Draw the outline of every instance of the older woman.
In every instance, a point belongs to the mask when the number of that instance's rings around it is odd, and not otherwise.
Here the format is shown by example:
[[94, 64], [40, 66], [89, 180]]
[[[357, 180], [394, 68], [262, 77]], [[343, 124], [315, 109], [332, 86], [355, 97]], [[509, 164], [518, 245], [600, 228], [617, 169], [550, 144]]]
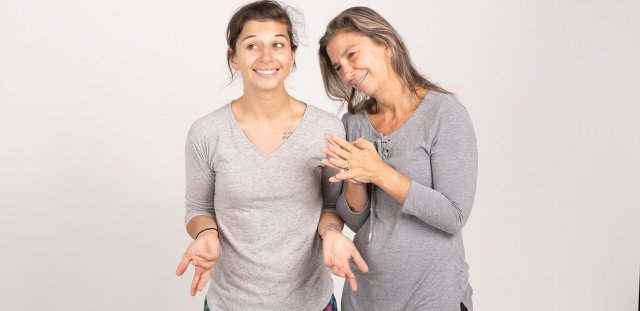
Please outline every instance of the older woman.
[[353, 7], [342, 12], [329, 23], [320, 42], [319, 56], [325, 89], [330, 98], [348, 103], [348, 112], [343, 118], [347, 134], [347, 140], [335, 135], [326, 135], [331, 147], [323, 149], [329, 158], [322, 162], [342, 171], [330, 179], [335, 182], [347, 181], [337, 204], [338, 213], [355, 233], [354, 243], [369, 267], [368, 274], [352, 268], [358, 281], [358, 292], [343, 288], [342, 310], [472, 310], [472, 290], [468, 282], [468, 266], [465, 260], [461, 229], [468, 219], [475, 195], [477, 168], [476, 141], [471, 121], [465, 108], [451, 93], [426, 79], [415, 69], [405, 45], [396, 30], [379, 14], [367, 7]]

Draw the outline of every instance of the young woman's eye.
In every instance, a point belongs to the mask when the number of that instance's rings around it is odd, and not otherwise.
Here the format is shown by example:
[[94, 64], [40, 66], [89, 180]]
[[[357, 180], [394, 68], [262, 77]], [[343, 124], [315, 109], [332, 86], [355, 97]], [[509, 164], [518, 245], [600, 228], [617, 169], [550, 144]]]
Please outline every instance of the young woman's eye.
[[256, 44], [250, 44], [246, 47], [250, 50], [257, 49], [258, 47], [258, 45]]
[[347, 58], [350, 59], [351, 59], [355, 56], [356, 52], [350, 52], [347, 54]]
[[280, 48], [284, 47], [284, 44], [282, 43], [275, 43], [274, 46], [276, 48]]

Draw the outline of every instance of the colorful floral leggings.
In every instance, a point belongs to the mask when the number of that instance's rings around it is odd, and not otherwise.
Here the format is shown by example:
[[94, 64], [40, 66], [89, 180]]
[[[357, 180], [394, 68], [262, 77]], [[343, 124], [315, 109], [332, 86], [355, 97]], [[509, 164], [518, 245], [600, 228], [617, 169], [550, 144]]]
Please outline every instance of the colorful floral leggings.
[[[332, 296], [329, 303], [322, 311], [338, 311], [336, 299], [335, 298], [333, 294]], [[204, 307], [204, 311], [211, 311], [208, 306], [206, 297], [205, 300]]]

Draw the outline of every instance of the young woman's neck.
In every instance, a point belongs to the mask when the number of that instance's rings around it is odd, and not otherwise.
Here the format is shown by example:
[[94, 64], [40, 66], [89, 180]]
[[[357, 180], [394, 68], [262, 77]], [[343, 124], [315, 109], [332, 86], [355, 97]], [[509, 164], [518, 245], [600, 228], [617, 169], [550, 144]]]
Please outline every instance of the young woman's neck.
[[236, 107], [247, 117], [265, 119], [269, 119], [282, 116], [283, 112], [291, 110], [295, 100], [285, 90], [269, 92], [249, 92], [245, 90], [245, 93], [239, 98], [235, 102]]

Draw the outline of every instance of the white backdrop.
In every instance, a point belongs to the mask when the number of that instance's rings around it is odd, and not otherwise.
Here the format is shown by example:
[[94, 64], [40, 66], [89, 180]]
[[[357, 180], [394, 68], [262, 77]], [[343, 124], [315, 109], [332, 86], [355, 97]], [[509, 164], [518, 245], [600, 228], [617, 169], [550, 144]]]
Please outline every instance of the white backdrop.
[[[0, 310], [202, 310], [203, 292], [195, 298], [188, 296], [189, 277], [177, 278], [173, 272], [189, 240], [183, 228], [184, 139], [191, 122], [239, 95], [241, 80], [227, 87], [224, 29], [231, 13], [245, 1], [173, 1], [167, 0], [91, 1], [0, 0]], [[305, 13], [306, 41], [297, 54], [298, 69], [287, 82], [292, 95], [332, 112], [336, 106], [324, 95], [316, 57], [317, 41], [330, 18], [351, 5], [367, 5], [381, 12], [402, 33], [420, 70], [436, 82], [457, 93], [470, 112], [478, 137], [480, 164], [477, 199], [464, 233], [476, 310], [637, 310], [640, 263], [640, 164], [640, 87], [640, 1], [507, 1], [311, 1], [293, 0], [287, 2]], [[343, 283], [336, 279], [336, 297]]]

